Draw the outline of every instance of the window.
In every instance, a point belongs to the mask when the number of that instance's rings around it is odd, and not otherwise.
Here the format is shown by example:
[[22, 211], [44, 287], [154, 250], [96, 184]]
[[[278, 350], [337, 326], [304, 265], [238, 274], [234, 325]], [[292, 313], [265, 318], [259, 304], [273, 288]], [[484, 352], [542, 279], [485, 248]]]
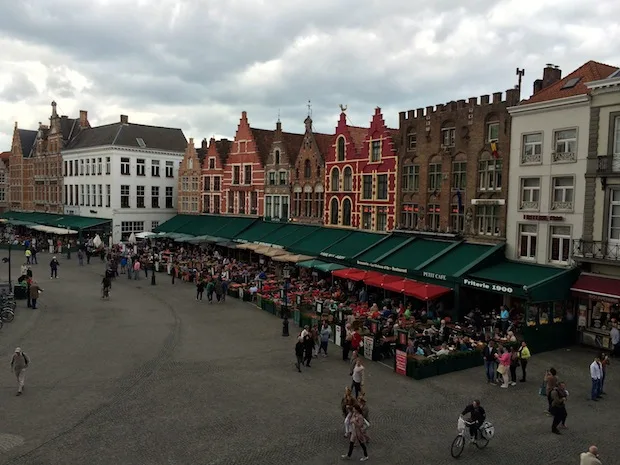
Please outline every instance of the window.
[[377, 176], [377, 200], [388, 200], [388, 174], [382, 174]]
[[407, 150], [410, 151], [415, 151], [417, 147], [417, 137], [416, 133], [411, 133], [407, 135]]
[[193, 169], [193, 161], [195, 161], [191, 158], [189, 158], [188, 161], [188, 169], [191, 170]]
[[432, 162], [429, 166], [429, 186], [428, 191], [433, 192], [440, 191], [442, 182], [442, 166], [441, 162]]
[[563, 264], [567, 264], [570, 256], [571, 230], [570, 226], [551, 226], [551, 240], [550, 261]]
[[209, 195], [205, 195], [203, 198], [203, 213], [210, 213], [211, 211], [211, 198]]
[[152, 160], [151, 163], [151, 176], [154, 177], [159, 177], [160, 175], [160, 164], [159, 160]]
[[220, 195], [214, 195], [213, 198], [213, 213], [216, 214], [220, 214], [221, 210], [220, 205], [221, 201], [220, 199]]
[[82, 158], [80, 161], [80, 175], [84, 175], [85, 169], [84, 171], [84, 166], [85, 162]]
[[147, 146], [142, 138], [136, 138], [136, 142], [137, 142], [140, 148], [144, 148]]
[[581, 79], [581, 77], [574, 77], [576, 78], [572, 78], [566, 81], [561, 88], [561, 90], [574, 88], [576, 85]]
[[120, 189], [121, 201], [121, 208], [130, 208], [130, 186], [128, 185], [121, 185]]
[[106, 172], [105, 173], [106, 175], [110, 175], [111, 173], [111, 159], [110, 157], [106, 157], [105, 160], [106, 167], [105, 168]]
[[219, 176], [214, 176], [213, 179], [213, 191], [218, 192], [221, 190], [221, 177]]
[[440, 228], [440, 207], [437, 203], [428, 205], [427, 220], [427, 225], [430, 230], [434, 231], [438, 231]]
[[84, 206], [85, 204], [85, 192], [84, 185], [80, 185], [80, 206]]
[[245, 165], [244, 168], [244, 184], [247, 185], [251, 185], [252, 181], [252, 166], [250, 165]]
[[610, 213], [608, 230], [607, 239], [616, 242], [620, 241], [620, 189], [615, 189], [610, 192]]
[[333, 225], [338, 225], [339, 212], [339, 208], [338, 199], [333, 197], [330, 203], [330, 224]]
[[540, 178], [521, 178], [521, 195], [520, 210], [539, 210], [540, 192]]
[[405, 165], [403, 167], [402, 184], [401, 188], [405, 191], [409, 191], [416, 192], [419, 190], [419, 186], [420, 178], [419, 180], [420, 166], [418, 165]]
[[270, 171], [268, 174], [268, 184], [271, 185], [275, 185], [276, 183], [276, 172], [274, 171]]
[[74, 175], [73, 168], [74, 166], [73, 161], [70, 161], [68, 162], [69, 176], [73, 176]]
[[211, 177], [209, 176], [205, 176], [204, 178], [203, 185], [203, 189], [205, 192], [209, 192], [211, 189]]
[[612, 149], [614, 157], [614, 159], [620, 156], [620, 116], [616, 116], [614, 120], [614, 132], [612, 136], [613, 138], [613, 145]]
[[336, 167], [332, 169], [331, 176], [331, 190], [335, 192], [339, 191], [340, 183], [340, 174], [339, 169]]
[[401, 206], [401, 227], [409, 229], [417, 228], [418, 224], [418, 219], [419, 209], [417, 204], [406, 203]]
[[345, 140], [343, 136], [338, 137], [337, 146], [337, 161], [344, 161], [345, 159]]
[[523, 136], [521, 159], [521, 164], [536, 163], [542, 163], [542, 141], [543, 137], [542, 133], [534, 133], [532, 134], [527, 134]]
[[181, 179], [181, 191], [184, 193], [188, 191], [189, 191], [189, 177], [187, 176], [182, 176]]
[[97, 205], [98, 207], [102, 207], [103, 205], [103, 185], [99, 184], [98, 187], [98, 200]]
[[348, 192], [352, 191], [352, 170], [349, 166], [344, 169], [343, 180], [343, 191]]
[[571, 129], [559, 130], [554, 133], [554, 144], [555, 150], [552, 155], [552, 159], [554, 163], [571, 162], [576, 161], [577, 141], [577, 128]]
[[74, 173], [77, 177], [78, 173], [78, 160], [74, 160]]
[[442, 146], [447, 147], [454, 147], [455, 143], [455, 128], [451, 123], [447, 123], [441, 131], [441, 136]]
[[90, 206], [91, 204], [90, 200], [91, 196], [90, 191], [91, 193], [91, 187], [90, 185], [86, 185], [86, 206]]
[[87, 176], [90, 175], [90, 159], [86, 159], [86, 168], [85, 173]]
[[286, 171], [280, 171], [279, 174], [279, 185], [286, 185], [287, 181]]
[[297, 217], [301, 216], [301, 192], [297, 191], [295, 192], [294, 193], [293, 202], [293, 206], [294, 216]]
[[63, 166], [63, 176], [67, 176], [68, 174], [68, 162], [66, 161], [64, 161]]
[[245, 196], [246, 196], [245, 192], [241, 191], [240, 190], [237, 194], [238, 200], [237, 198], [238, 206], [238, 213], [241, 214], [245, 214], [246, 210], [246, 204], [245, 206], [246, 201]]
[[159, 227], [160, 222], [156, 220], [152, 220], [151, 223], [151, 229], [152, 231]]
[[322, 190], [318, 193], [315, 189], [315, 199], [316, 207], [315, 214], [316, 212], [316, 217], [321, 218], [323, 217], [324, 211], [324, 198]]
[[130, 159], [122, 156], [121, 161], [121, 175], [130, 175]]
[[106, 185], [106, 207], [109, 208], [111, 207], [111, 185], [107, 184], [109, 185]]
[[173, 199], [173, 187], [166, 187], [165, 190], [165, 208], [174, 208]]
[[172, 161], [166, 161], [165, 164], [165, 176], [168, 178], [173, 178], [174, 176], [174, 162]]
[[487, 143], [496, 142], [499, 140], [499, 121], [489, 121], [487, 124]]
[[458, 190], [466, 190], [466, 171], [467, 165], [466, 161], [454, 161], [452, 164], [452, 188]]
[[556, 211], [572, 211], [574, 207], [574, 179], [570, 176], [563, 177], [554, 177], [552, 181], [553, 196], [551, 210]]
[[343, 226], [351, 226], [351, 221], [352, 207], [350, 199], [349, 200], [348, 198], [343, 200], [343, 206], [342, 204], [343, 214], [343, 218], [342, 222]]
[[145, 176], [145, 159], [137, 159], [136, 162], [136, 170], [137, 176]]
[[282, 201], [281, 218], [288, 220], [290, 216], [289, 205], [289, 196], [283, 196], [281, 197]]
[[479, 163], [479, 190], [484, 191], [494, 191], [501, 190], [502, 184], [502, 161], [493, 157], [487, 153], [483, 153]]
[[311, 189], [309, 190], [305, 190], [304, 195], [304, 216], [307, 217], [311, 217], [312, 215], [312, 193]]
[[160, 208], [159, 197], [159, 186], [152, 186], [151, 189], [151, 208]]
[[194, 176], [192, 177], [191, 178], [191, 191], [193, 192], [197, 192], [200, 190], [199, 187], [199, 178], [198, 176]]
[[500, 232], [499, 227], [499, 207], [495, 205], [481, 205], [477, 207], [476, 215], [477, 217], [478, 233], [481, 235], [499, 235]]
[[306, 159], [304, 163], [304, 178], [307, 179], [311, 178], [312, 174], [312, 169], [310, 160]]
[[535, 260], [536, 258], [536, 251], [538, 228], [536, 224], [519, 224], [519, 258]]
[[450, 220], [450, 227], [453, 232], [463, 232], [465, 228], [464, 202], [461, 200], [461, 202], [456, 194], [453, 198], [453, 201], [451, 205]]
[[279, 150], [275, 150], [274, 157], [274, 161], [276, 165], [279, 165], [281, 162], [280, 152]]
[[233, 175], [232, 184], [234, 185], [238, 185], [240, 184], [241, 168], [240, 166], [233, 166]]
[[273, 197], [274, 196], [268, 195], [266, 196], [265, 197], [265, 217], [270, 218], [274, 217], [273, 210]]
[[379, 162], [381, 158], [381, 141], [379, 140], [373, 140], [371, 143], [371, 157], [370, 161], [373, 162]]
[[368, 206], [364, 206], [362, 209], [362, 221], [361, 228], [365, 230], [369, 230], [372, 229], [372, 207]]
[[372, 199], [372, 188], [373, 176], [371, 175], [363, 175], [362, 180], [363, 178], [363, 185], [362, 198], [365, 199]]
[[376, 230], [379, 231], [386, 231], [387, 227], [387, 215], [388, 211], [387, 207], [378, 207], [377, 209], [376, 224]]
[[102, 159], [103, 158], [99, 157], [97, 159], [97, 175], [101, 175], [102, 173]]

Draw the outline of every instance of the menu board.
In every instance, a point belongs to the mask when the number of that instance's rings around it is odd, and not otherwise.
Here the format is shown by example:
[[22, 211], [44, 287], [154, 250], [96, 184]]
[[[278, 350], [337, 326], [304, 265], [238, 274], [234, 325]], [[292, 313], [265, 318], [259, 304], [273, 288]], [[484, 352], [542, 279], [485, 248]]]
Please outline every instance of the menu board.
[[397, 374], [401, 375], [406, 376], [407, 358], [406, 352], [400, 350], [396, 350], [396, 368], [395, 370]]

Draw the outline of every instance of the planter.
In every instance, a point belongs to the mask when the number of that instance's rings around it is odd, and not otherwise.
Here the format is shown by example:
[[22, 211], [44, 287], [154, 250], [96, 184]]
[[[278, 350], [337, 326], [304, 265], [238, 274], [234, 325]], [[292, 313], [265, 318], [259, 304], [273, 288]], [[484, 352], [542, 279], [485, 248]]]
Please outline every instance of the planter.
[[262, 301], [263, 300], [261, 295], [259, 294], [257, 294], [256, 304], [259, 308], [263, 308]]
[[293, 313], [293, 319], [294, 323], [298, 326], [300, 325], [300, 319], [301, 315], [299, 310], [294, 310]]
[[239, 298], [239, 290], [237, 289], [230, 289], [229, 287], [227, 294], [232, 297], [237, 298]]
[[417, 380], [423, 379], [435, 376], [438, 374], [437, 367], [435, 363], [422, 364], [416, 363], [414, 367], [412, 367], [411, 373], [411, 377]]

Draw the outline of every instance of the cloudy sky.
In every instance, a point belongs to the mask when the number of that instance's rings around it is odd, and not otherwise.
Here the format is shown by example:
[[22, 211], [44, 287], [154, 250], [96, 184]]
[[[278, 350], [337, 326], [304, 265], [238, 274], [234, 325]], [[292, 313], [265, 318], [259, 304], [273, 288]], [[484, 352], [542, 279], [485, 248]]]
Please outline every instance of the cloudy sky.
[[35, 128], [37, 123], [49, 119], [51, 100], [56, 100], [61, 113], [76, 117], [80, 109], [87, 110], [92, 125], [116, 122], [121, 113], [129, 115], [130, 121], [183, 128], [187, 137], [233, 136], [242, 110], [246, 110], [253, 127], [273, 128], [279, 112], [286, 131], [302, 132], [309, 99], [317, 131], [332, 132], [338, 118], [339, 104], [347, 104], [350, 123], [366, 126], [376, 106], [382, 106], [387, 123], [396, 127], [399, 111], [505, 90], [516, 85], [515, 67], [526, 68], [523, 98], [530, 95], [533, 80], [541, 76], [545, 63], [557, 63], [566, 73], [591, 59], [620, 66], [620, 2], [616, 0], [432, 0], [18, 0], [1, 0], [0, 9], [0, 151], [9, 150], [14, 121], [24, 128]]

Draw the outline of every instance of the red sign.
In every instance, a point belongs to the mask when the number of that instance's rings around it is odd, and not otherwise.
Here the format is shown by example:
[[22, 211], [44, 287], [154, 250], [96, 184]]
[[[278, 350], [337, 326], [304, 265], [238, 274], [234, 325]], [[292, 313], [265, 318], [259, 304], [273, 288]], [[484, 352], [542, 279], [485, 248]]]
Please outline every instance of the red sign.
[[563, 221], [564, 217], [560, 216], [538, 215], [524, 215], [524, 219], [526, 220], [535, 221]]
[[400, 332], [399, 335], [399, 343], [404, 346], [407, 345], [408, 334], [404, 332]]
[[398, 350], [396, 350], [396, 373], [402, 375], [406, 376], [407, 358], [406, 352]]

